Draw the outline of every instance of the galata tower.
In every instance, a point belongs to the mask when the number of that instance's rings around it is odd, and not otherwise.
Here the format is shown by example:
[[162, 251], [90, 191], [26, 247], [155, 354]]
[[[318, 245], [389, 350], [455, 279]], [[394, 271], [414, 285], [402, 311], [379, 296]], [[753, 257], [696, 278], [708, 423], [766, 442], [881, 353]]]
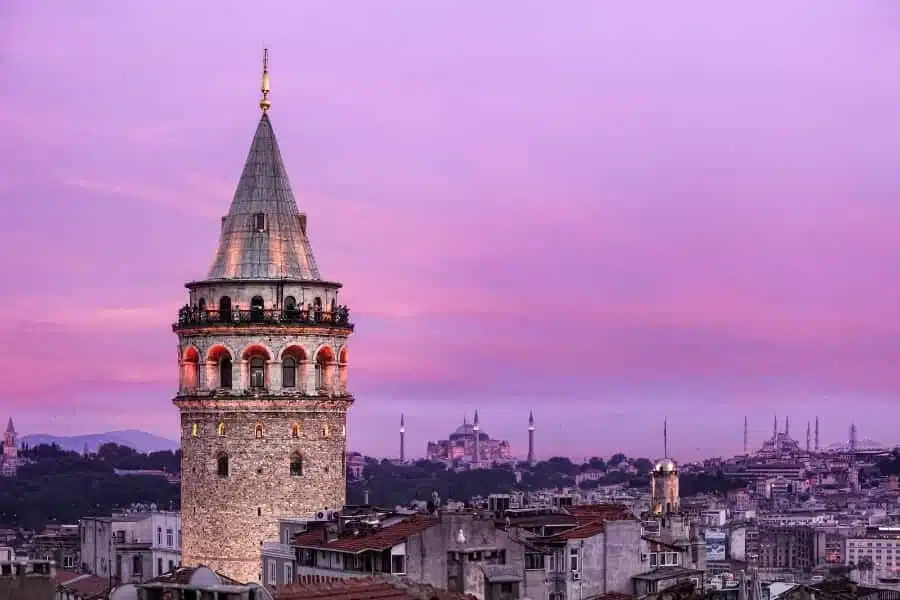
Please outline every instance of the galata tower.
[[181, 490], [183, 565], [204, 565], [242, 582], [260, 581], [261, 542], [279, 539], [278, 518], [305, 515], [344, 506], [346, 490], [346, 413], [354, 400], [347, 389], [347, 340], [353, 330], [348, 309], [338, 301], [341, 284], [321, 278], [307, 235], [307, 218], [297, 207], [270, 119], [268, 52], [263, 61], [261, 115], [228, 214], [222, 218], [219, 244], [206, 278], [186, 284], [190, 296], [173, 328], [178, 337], [179, 391], [174, 401], [181, 418], [182, 477]]

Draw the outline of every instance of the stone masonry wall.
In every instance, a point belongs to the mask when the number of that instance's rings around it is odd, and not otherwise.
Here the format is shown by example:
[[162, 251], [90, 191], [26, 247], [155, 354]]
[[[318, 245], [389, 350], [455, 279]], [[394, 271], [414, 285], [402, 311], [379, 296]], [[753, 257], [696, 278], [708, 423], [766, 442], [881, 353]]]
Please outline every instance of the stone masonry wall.
[[[263, 541], [278, 540], [278, 517], [308, 515], [326, 508], [342, 508], [345, 502], [346, 413], [350, 401], [319, 401], [315, 399], [229, 398], [215, 401], [182, 400], [176, 402], [181, 410], [183, 551], [183, 564], [187, 566], [202, 564], [242, 582], [254, 582], [260, 579], [260, 549]], [[295, 451], [303, 457], [303, 475], [291, 476], [290, 459]], [[220, 478], [217, 471], [217, 459], [223, 452], [229, 456], [229, 477]], [[256, 427], [260, 423], [263, 427], [262, 438], [257, 438]], [[298, 438], [292, 437], [295, 424], [299, 426]], [[219, 424], [225, 426], [220, 435]]]

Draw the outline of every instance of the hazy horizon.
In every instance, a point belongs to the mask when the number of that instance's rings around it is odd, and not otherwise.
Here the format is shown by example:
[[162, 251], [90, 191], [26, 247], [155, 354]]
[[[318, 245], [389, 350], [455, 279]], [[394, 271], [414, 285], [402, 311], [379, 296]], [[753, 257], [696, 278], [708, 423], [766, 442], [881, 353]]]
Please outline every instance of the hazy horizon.
[[660, 455], [662, 420], [668, 418], [671, 455], [682, 460], [741, 452], [744, 415], [751, 417], [751, 449], [770, 434], [774, 413], [803, 445], [806, 423], [820, 416], [822, 446], [846, 439], [854, 421], [860, 438], [899, 443], [889, 412], [900, 390], [900, 284], [900, 201], [900, 39], [896, 34], [900, 5], [886, 1], [813, 0], [732, 5], [707, 0], [679, 3], [516, 2], [459, 3], [388, 0], [363, 5], [320, 2], [110, 4], [13, 0], [0, 7], [0, 121], [0, 196], [3, 202], [0, 308], [3, 408], [22, 430], [64, 434], [133, 427], [177, 440], [175, 319], [187, 296], [183, 283], [205, 276], [256, 124], [262, 45], [271, 51], [272, 120], [322, 275], [345, 284], [342, 295], [358, 328], [350, 341], [350, 448], [381, 456], [396, 453], [399, 414], [407, 414], [406, 452], [415, 456], [478, 409], [484, 430], [525, 454], [528, 411], [535, 410], [539, 456]]

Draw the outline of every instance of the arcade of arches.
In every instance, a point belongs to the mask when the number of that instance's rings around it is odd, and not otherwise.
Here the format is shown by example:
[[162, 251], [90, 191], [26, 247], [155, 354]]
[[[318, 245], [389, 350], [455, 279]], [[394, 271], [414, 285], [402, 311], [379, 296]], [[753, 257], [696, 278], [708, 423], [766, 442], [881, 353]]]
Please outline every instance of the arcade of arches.
[[298, 345], [290, 345], [281, 352], [279, 357], [273, 357], [268, 349], [260, 345], [250, 345], [235, 359], [230, 350], [222, 345], [215, 345], [206, 353], [206, 359], [201, 362], [201, 355], [194, 346], [187, 347], [182, 354], [180, 372], [180, 390], [182, 394], [192, 394], [201, 391], [221, 390], [294, 393], [305, 395], [343, 395], [347, 393], [348, 364], [348, 352], [346, 347], [342, 348], [337, 356], [330, 346], [322, 346], [316, 352], [314, 358], [310, 360], [305, 349]]

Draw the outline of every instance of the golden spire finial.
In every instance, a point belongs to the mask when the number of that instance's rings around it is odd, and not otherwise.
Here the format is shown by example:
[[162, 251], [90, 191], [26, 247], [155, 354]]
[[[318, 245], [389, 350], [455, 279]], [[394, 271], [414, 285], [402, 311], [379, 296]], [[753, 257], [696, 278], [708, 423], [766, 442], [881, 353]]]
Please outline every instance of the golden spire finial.
[[263, 64], [263, 68], [261, 86], [262, 97], [259, 103], [260, 107], [264, 113], [267, 112], [271, 105], [271, 103], [268, 98], [268, 95], [270, 91], [270, 87], [268, 71], [268, 49], [264, 48]]

